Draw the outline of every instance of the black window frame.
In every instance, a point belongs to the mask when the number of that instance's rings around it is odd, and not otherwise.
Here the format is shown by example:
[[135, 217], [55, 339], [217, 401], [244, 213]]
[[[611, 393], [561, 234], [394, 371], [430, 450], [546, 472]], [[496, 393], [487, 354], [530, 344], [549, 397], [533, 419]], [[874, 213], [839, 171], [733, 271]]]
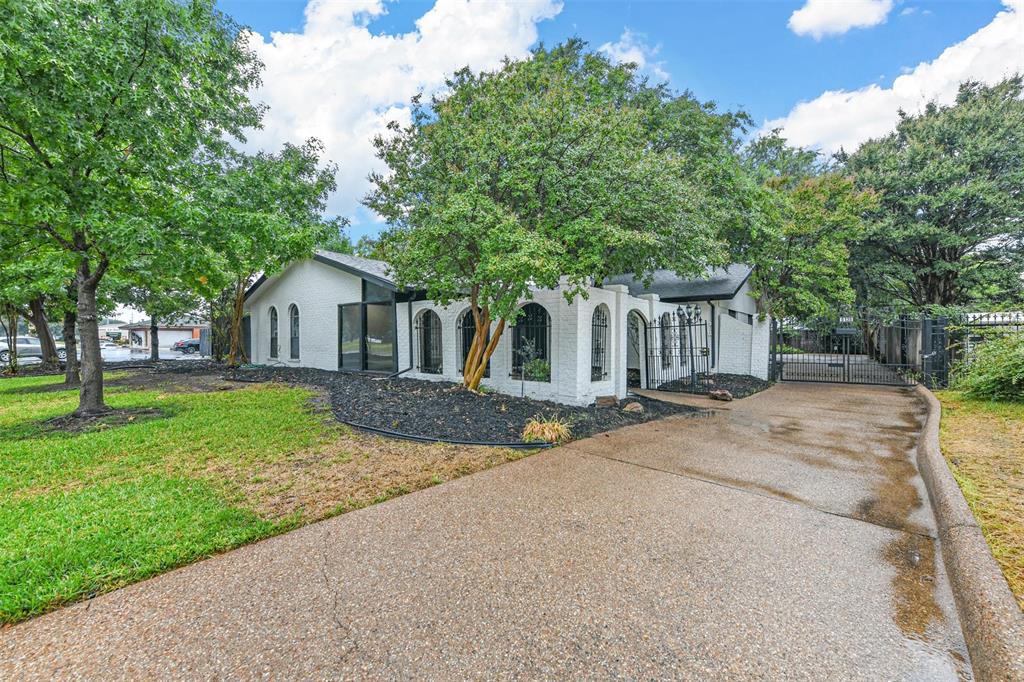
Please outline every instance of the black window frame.
[[592, 314], [591, 335], [591, 381], [595, 382], [607, 380], [610, 370], [609, 353], [610, 341], [610, 309], [603, 302], [595, 307]]
[[297, 304], [293, 303], [288, 307], [289, 319], [289, 335], [290, 339], [289, 360], [300, 360], [300, 312]]
[[[392, 374], [397, 371], [398, 359], [397, 297], [395, 292], [362, 278], [361, 283], [361, 301], [338, 305], [338, 371], [355, 371], [376, 374]], [[386, 306], [390, 309], [391, 331], [391, 363], [389, 368], [369, 369], [367, 337], [367, 311], [369, 306]], [[341, 341], [344, 332], [343, 309], [347, 307], [357, 307], [360, 323], [359, 368], [345, 367], [343, 363], [343, 352]]]
[[552, 324], [551, 315], [544, 306], [535, 302], [529, 302], [521, 307], [522, 312], [517, 319], [512, 329], [512, 339], [511, 350], [512, 358], [510, 376], [514, 379], [523, 379], [523, 358], [520, 351], [524, 338], [530, 338], [534, 340], [535, 346], [539, 351], [534, 359], [544, 360], [548, 363], [549, 369], [547, 380], [525, 379], [542, 383], [551, 383], [554, 368], [551, 355], [551, 330]]
[[441, 318], [435, 310], [427, 308], [418, 312], [415, 318], [416, 364], [416, 370], [421, 373], [430, 374], [443, 374], [443, 336]]
[[278, 348], [279, 344], [279, 318], [276, 306], [270, 306], [268, 313], [269, 317], [270, 331], [270, 350], [269, 357], [273, 359], [277, 359], [279, 354]]

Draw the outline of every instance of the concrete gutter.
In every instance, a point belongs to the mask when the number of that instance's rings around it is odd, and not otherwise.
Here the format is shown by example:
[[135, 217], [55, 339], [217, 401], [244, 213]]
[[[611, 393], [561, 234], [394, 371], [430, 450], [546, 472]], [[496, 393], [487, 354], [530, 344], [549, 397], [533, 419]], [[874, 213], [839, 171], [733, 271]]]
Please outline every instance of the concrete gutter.
[[988, 547], [979, 526], [950, 470], [941, 452], [939, 443], [940, 403], [930, 391], [919, 384], [915, 390], [927, 409], [927, 417], [918, 445], [917, 461], [935, 513], [944, 563], [948, 574], [976, 679], [983, 681], [992, 680], [1024, 681], [1024, 617]]

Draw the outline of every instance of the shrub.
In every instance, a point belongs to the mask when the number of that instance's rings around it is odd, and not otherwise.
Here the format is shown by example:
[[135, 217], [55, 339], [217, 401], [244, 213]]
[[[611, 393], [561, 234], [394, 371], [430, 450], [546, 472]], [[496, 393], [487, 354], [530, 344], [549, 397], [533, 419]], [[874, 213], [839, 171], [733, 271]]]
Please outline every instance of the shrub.
[[524, 366], [524, 372], [526, 380], [535, 381], [549, 381], [550, 377], [551, 367], [549, 362], [539, 358], [528, 361]]
[[528, 421], [522, 433], [522, 440], [527, 442], [540, 441], [551, 443], [561, 443], [567, 441], [571, 438], [571, 430], [569, 424], [555, 417], [547, 418], [548, 419], [535, 417]]
[[970, 397], [977, 399], [1024, 402], [1024, 333], [1011, 333], [993, 337], [983, 342], [977, 347], [971, 360], [955, 383], [955, 387]]

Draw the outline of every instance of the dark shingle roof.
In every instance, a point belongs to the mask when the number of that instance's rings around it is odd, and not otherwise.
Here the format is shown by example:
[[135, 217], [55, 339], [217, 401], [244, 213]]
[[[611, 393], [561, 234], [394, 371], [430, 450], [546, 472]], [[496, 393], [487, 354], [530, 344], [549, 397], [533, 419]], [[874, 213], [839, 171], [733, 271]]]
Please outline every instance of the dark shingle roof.
[[725, 300], [733, 298], [752, 273], [752, 267], [742, 264], [734, 264], [726, 267], [712, 269], [702, 278], [685, 279], [680, 277], [672, 270], [657, 270], [652, 274], [650, 286], [645, 286], [642, 279], [633, 274], [627, 274], [606, 278], [603, 285], [622, 284], [627, 286], [631, 295], [658, 294], [661, 300], [669, 302], [684, 302], [718, 300]]
[[317, 250], [314, 259], [364, 277], [392, 289], [396, 288], [395, 282], [388, 265], [383, 261], [352, 255], [323, 250]]

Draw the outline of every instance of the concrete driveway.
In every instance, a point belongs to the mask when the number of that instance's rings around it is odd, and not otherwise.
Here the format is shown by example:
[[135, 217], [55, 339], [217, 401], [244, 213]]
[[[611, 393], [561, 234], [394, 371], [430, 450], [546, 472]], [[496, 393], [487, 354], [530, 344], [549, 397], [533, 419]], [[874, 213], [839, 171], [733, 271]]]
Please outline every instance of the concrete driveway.
[[676, 417], [599, 436], [289, 533], [0, 631], [0, 679], [68, 677], [105, 678], [522, 678], [949, 679], [971, 675], [949, 589], [937, 557], [932, 516], [911, 456], [923, 412], [912, 394], [894, 388], [783, 384], [707, 417]]

